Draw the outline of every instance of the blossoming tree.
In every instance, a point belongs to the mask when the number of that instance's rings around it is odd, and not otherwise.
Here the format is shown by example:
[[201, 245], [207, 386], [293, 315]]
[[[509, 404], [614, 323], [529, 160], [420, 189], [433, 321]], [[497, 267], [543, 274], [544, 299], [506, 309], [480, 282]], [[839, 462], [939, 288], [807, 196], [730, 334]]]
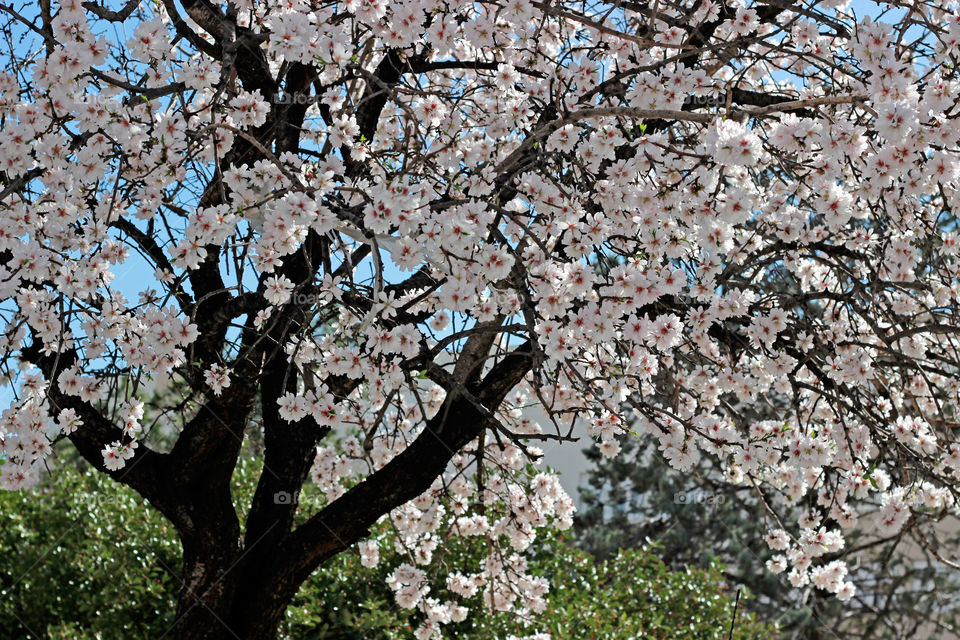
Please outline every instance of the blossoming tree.
[[[798, 523], [769, 512], [773, 569], [848, 599], [856, 588], [839, 560], [844, 530], [869, 511], [884, 536], [915, 528], [939, 555], [932, 525], [956, 508], [958, 367], [958, 185], [960, 18], [952, 3], [724, 2], [709, 0], [643, 2], [348, 0], [42, 2], [2, 5], [6, 70], [0, 77], [0, 273], [7, 408], [2, 415], [3, 487], [15, 490], [27, 485], [60, 439], [68, 439], [94, 466], [138, 491], [176, 526], [183, 546], [184, 571], [175, 632], [181, 637], [269, 638], [301, 582], [322, 562], [358, 544], [365, 563], [377, 563], [377, 542], [364, 537], [384, 517], [399, 531], [411, 558], [390, 575], [399, 605], [423, 611], [418, 637], [433, 637], [480, 605], [535, 619], [549, 585], [527, 572], [523, 555], [540, 528], [569, 526], [573, 506], [553, 475], [529, 471], [544, 445], [572, 439], [572, 424], [584, 423], [607, 455], [617, 455], [617, 436], [631, 430], [653, 434], [673, 467], [690, 470], [703, 455], [718, 458], [728, 478], [809, 506]], [[142, 399], [157, 377], [174, 377], [190, 390], [170, 411], [182, 416], [175, 445], [152, 447]], [[241, 445], [253, 429], [263, 433], [264, 471], [251, 504], [234, 505], [229, 483]], [[487, 558], [472, 572], [433, 562], [442, 533], [487, 538]], [[309, 479], [327, 495], [305, 522], [294, 526], [297, 495]]]

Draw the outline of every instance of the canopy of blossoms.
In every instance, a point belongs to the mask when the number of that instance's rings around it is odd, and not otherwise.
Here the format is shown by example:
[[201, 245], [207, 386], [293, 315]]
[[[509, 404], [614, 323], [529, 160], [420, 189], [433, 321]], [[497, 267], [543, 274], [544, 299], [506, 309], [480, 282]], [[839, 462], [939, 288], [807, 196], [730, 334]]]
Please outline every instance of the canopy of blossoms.
[[[960, 131], [960, 13], [955, 2], [878, 3], [684, 0], [651, 2], [394, 0], [79, 3], [0, 8], [8, 38], [0, 84], [0, 347], [8, 407], [2, 412], [0, 484], [13, 491], [31, 483], [64, 437], [101, 470], [134, 487], [174, 523], [185, 545], [186, 592], [255, 637], [269, 629], [306, 574], [389, 518], [412, 559], [391, 574], [398, 604], [423, 611], [422, 639], [484, 605], [535, 619], [549, 585], [527, 572], [523, 554], [543, 527], [569, 527], [574, 505], [552, 474], [530, 465], [582, 423], [610, 457], [632, 433], [653, 434], [671, 465], [686, 472], [706, 455], [719, 459], [730, 482], [752, 485], [767, 498], [772, 570], [848, 599], [857, 589], [841, 559], [845, 531], [865, 518], [881, 537], [895, 539], [909, 528], [935, 548], [934, 523], [955, 512], [960, 465], [958, 315]], [[229, 476], [249, 428], [263, 430], [265, 472], [242, 527], [229, 497]], [[186, 394], [160, 413], [185, 416], [169, 449], [152, 447], [144, 403], [157, 379], [185, 382]], [[487, 538], [490, 552], [476, 571], [434, 570], [439, 533]], [[294, 497], [309, 476], [327, 498], [304, 524], [293, 526]], [[236, 601], [268, 603], [265, 618], [216, 599], [232, 588]], [[777, 517], [782, 500], [810, 506], [799, 523]], [[379, 562], [375, 539], [359, 544], [365, 565]], [[200, 625], [205, 608], [194, 607], [183, 622]], [[241, 558], [237, 577], [224, 580], [225, 568]]]

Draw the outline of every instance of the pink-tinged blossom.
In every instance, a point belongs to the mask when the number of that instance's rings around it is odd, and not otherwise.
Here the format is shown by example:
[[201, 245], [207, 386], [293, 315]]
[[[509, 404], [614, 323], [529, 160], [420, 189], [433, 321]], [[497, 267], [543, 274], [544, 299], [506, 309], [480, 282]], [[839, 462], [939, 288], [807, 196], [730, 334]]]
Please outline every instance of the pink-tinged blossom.
[[66, 435], [71, 434], [83, 425], [83, 423], [76, 413], [74, 409], [67, 408], [61, 410], [57, 418], [57, 422], [59, 425], [62, 432]]
[[231, 109], [229, 113], [233, 120], [236, 126], [243, 129], [259, 127], [265, 123], [269, 110], [269, 105], [259, 93], [242, 92], [229, 102]]
[[361, 559], [361, 563], [364, 567], [371, 568], [376, 567], [379, 561], [379, 551], [376, 541], [370, 540], [359, 543], [359, 550]]
[[742, 123], [727, 119], [716, 121], [709, 130], [704, 140], [708, 150], [715, 162], [721, 165], [730, 165], [751, 167], [758, 163], [762, 154], [762, 145], [758, 136], [750, 130]]
[[124, 468], [129, 460], [134, 456], [138, 444], [135, 440], [127, 443], [114, 442], [107, 446], [102, 450], [103, 464], [107, 470], [114, 471]]
[[294, 287], [294, 283], [284, 276], [272, 276], [266, 280], [264, 295], [269, 302], [274, 305], [281, 305], [289, 301]]
[[224, 389], [228, 388], [231, 383], [231, 379], [227, 370], [218, 364], [214, 364], [204, 372], [204, 380], [215, 396], [220, 396]]

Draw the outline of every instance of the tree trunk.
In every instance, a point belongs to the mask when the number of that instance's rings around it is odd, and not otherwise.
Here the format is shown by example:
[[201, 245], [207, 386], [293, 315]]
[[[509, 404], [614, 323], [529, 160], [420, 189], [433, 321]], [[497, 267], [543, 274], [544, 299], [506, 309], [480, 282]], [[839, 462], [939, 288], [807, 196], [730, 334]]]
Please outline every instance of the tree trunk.
[[225, 553], [217, 557], [207, 556], [184, 557], [184, 582], [179, 594], [177, 606], [177, 620], [172, 634], [179, 640], [236, 640], [273, 640], [288, 606], [297, 592], [302, 581], [294, 576], [269, 576], [269, 569], [258, 568], [258, 564], [268, 559], [264, 553], [252, 553], [245, 555], [241, 552], [238, 556], [230, 557]]
[[176, 621], [173, 629], [175, 637], [185, 639], [246, 637], [230, 628], [230, 620], [237, 589], [239, 574], [235, 565], [237, 558], [233, 553], [199, 553], [184, 551], [183, 583], [179, 592], [176, 610]]
[[[303, 483], [314, 442], [304, 432], [285, 449], [274, 442], [268, 456], [280, 454], [266, 480], [263, 475], [246, 521], [244, 542], [228, 488], [232, 465], [218, 468], [209, 462], [209, 475], [195, 478], [168, 497], [173, 505], [189, 504], [188, 509], [173, 509], [168, 515], [178, 526], [184, 548], [183, 586], [178, 601], [175, 637], [182, 639], [272, 640], [301, 584], [323, 563], [367, 535], [378, 518], [423, 493], [444, 470], [452, 456], [491, 425], [475, 406], [474, 402], [496, 409], [529, 369], [531, 347], [529, 340], [497, 363], [482, 381], [470, 385], [478, 400], [471, 401], [462, 395], [450, 394], [438, 414], [429, 420], [424, 431], [404, 451], [296, 528], [291, 527], [295, 501], [276, 502], [268, 498], [274, 490], [289, 491], [295, 499]], [[265, 409], [265, 425], [277, 422]], [[270, 485], [273, 474], [287, 483]], [[298, 433], [292, 426], [286, 433]]]

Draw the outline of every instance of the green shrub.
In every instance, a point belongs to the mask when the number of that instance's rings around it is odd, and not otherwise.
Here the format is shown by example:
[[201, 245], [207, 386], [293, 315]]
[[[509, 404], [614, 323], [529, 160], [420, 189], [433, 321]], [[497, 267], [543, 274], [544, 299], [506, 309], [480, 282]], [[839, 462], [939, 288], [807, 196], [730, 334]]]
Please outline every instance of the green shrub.
[[[101, 638], [162, 637], [174, 620], [180, 548], [173, 528], [131, 491], [98, 474], [79, 471], [68, 465], [62, 468], [40, 490], [0, 493], [0, 546], [5, 558], [0, 574], [0, 626], [6, 637]], [[526, 626], [513, 615], [496, 614], [474, 608], [466, 621], [445, 627], [446, 637], [486, 640], [543, 631], [552, 633], [554, 638], [587, 638], [600, 640], [655, 639], [727, 639], [735, 604], [718, 565], [705, 570], [670, 571], [652, 549], [625, 551], [603, 562], [574, 547], [569, 536], [540, 539], [530, 563], [534, 573], [548, 576], [553, 584], [546, 611], [537, 617], [535, 626]], [[411, 638], [420, 614], [399, 608], [383, 579], [399, 559], [389, 557], [390, 540], [381, 545], [382, 562], [375, 570], [361, 567], [357, 553], [342, 553], [313, 574], [288, 610], [280, 632], [291, 638], [362, 640]], [[483, 556], [483, 548], [457, 537], [445, 546], [443, 562], [458, 567], [476, 565]], [[257, 475], [256, 462], [243, 457], [234, 478], [237, 504], [248, 504]], [[741, 640], [774, 638], [774, 630], [740, 609], [733, 637]], [[430, 594], [443, 600], [450, 596], [441, 591]]]
[[173, 622], [173, 600], [179, 581], [180, 547], [175, 531], [157, 511], [147, 507], [141, 497], [100, 474], [83, 472], [66, 465], [50, 478], [49, 485], [34, 491], [0, 492], [0, 550], [5, 558], [0, 568], [0, 625], [5, 637], [101, 638], [159, 637]]

